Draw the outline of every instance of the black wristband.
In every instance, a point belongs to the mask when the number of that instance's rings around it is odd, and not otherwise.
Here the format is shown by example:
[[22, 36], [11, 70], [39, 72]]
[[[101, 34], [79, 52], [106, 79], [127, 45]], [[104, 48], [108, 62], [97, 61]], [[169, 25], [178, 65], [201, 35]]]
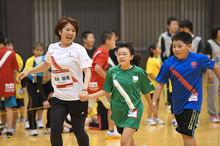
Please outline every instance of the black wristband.
[[82, 89], [82, 91], [89, 91], [86, 89]]

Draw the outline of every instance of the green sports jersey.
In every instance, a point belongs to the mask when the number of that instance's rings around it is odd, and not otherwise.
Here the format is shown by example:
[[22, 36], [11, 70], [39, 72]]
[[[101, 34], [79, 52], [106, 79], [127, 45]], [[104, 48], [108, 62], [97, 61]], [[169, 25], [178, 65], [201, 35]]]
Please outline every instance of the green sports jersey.
[[[141, 94], [140, 92], [145, 95], [155, 89], [152, 83], [149, 79], [146, 72], [141, 68], [134, 65], [134, 67], [128, 70], [122, 70], [119, 65], [109, 69], [106, 76], [104, 85], [103, 90], [107, 92], [111, 92], [111, 104], [112, 114], [111, 119], [115, 121], [115, 124], [119, 127], [129, 127], [137, 129], [139, 128], [139, 125], [143, 111], [143, 105], [141, 99]], [[129, 117], [128, 116], [129, 110], [131, 110], [132, 109], [136, 109], [138, 110], [137, 114], [137, 118]]]

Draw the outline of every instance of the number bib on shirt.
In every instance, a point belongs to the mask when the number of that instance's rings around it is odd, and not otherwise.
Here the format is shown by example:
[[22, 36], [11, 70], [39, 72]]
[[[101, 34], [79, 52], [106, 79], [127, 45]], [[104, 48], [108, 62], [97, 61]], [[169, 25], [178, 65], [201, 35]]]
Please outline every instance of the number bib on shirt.
[[55, 74], [53, 75], [54, 79], [54, 82], [58, 89], [59, 88], [63, 88], [71, 86], [73, 86], [73, 83], [74, 81], [72, 77], [69, 73], [58, 73], [60, 74]]
[[189, 97], [188, 101], [198, 101], [198, 93], [191, 93], [193, 94]]
[[135, 109], [133, 110], [132, 108], [130, 111], [129, 109], [128, 117], [130, 117], [137, 118], [137, 111], [139, 110]]

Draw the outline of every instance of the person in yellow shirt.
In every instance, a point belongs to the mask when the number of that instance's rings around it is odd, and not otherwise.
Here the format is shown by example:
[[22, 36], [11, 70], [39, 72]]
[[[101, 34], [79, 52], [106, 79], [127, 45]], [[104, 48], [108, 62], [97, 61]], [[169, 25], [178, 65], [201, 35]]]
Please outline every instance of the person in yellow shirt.
[[[157, 57], [161, 54], [161, 50], [159, 46], [155, 43], [152, 43], [148, 48], [149, 53], [149, 57], [146, 66], [146, 71], [150, 80], [151, 80], [154, 86], [156, 86], [157, 82], [156, 80], [155, 80], [159, 72], [161, 66], [161, 62]], [[152, 119], [152, 111], [149, 106], [148, 109], [148, 119], [144, 122], [148, 125], [156, 125], [157, 123], [159, 124], [163, 124], [166, 122], [162, 120], [156, 115], [158, 114], [154, 114]], [[152, 91], [150, 93], [152, 99], [154, 91]], [[159, 99], [158, 102], [159, 104]], [[157, 106], [159, 105], [158, 103]]]

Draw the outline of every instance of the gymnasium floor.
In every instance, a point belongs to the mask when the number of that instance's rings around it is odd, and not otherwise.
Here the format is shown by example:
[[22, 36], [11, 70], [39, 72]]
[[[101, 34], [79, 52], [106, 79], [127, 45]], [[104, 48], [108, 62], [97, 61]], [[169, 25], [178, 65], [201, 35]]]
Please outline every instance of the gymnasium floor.
[[[175, 127], [172, 126], [171, 123], [172, 118], [170, 112], [167, 108], [164, 103], [164, 99], [161, 95], [160, 102], [159, 117], [166, 121], [165, 125], [161, 125], [151, 126], [145, 125], [145, 120], [147, 116], [147, 102], [143, 97], [144, 111], [143, 116], [141, 121], [140, 128], [134, 137], [135, 141], [138, 146], [183, 146], [182, 137], [175, 131]], [[198, 128], [195, 131], [195, 138], [196, 136], [198, 146], [220, 146], [220, 123], [216, 124], [217, 123], [210, 123], [206, 105], [207, 101], [206, 95], [206, 85], [203, 89], [204, 91], [204, 96], [201, 115], [200, 113]], [[15, 136], [11, 139], [7, 139], [5, 135], [0, 136], [0, 146], [46, 146], [50, 145], [50, 137], [48, 134], [44, 134], [44, 130], [39, 129], [38, 131], [39, 135], [37, 137], [29, 136], [28, 130], [24, 130], [24, 123], [17, 123], [17, 127]], [[88, 130], [88, 134], [90, 139], [90, 146], [120, 146], [120, 139], [110, 140], [105, 140], [106, 131], [92, 130]], [[76, 140], [73, 133], [65, 133], [62, 135], [63, 139], [63, 146], [77, 146]], [[45, 119], [46, 113], [45, 112], [43, 120], [46, 124]]]

